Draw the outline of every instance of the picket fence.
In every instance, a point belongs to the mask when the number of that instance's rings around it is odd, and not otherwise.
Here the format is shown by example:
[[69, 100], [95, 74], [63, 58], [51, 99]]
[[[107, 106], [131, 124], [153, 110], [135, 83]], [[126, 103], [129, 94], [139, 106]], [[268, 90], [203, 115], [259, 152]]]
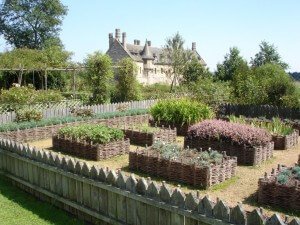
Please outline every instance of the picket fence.
[[261, 209], [256, 209], [251, 212], [244, 211], [242, 205], [231, 208], [223, 201], [212, 202], [207, 196], [202, 197], [192, 192], [185, 194], [179, 188], [171, 189], [164, 183], [160, 185], [155, 182], [143, 178], [137, 179], [132, 175], [128, 176], [120, 172], [102, 168], [75, 159], [71, 157], [62, 156], [58, 153], [32, 148], [10, 140], [0, 139], [0, 172], [20, 188], [43, 200], [50, 202], [92, 224], [139, 225], [300, 225], [299, 219], [282, 218], [276, 214], [270, 217], [263, 214]]
[[[147, 109], [157, 102], [157, 100], [144, 100], [140, 101], [136, 101], [126, 102], [107, 104], [91, 105], [79, 106], [74, 108], [86, 109], [91, 109], [95, 114], [111, 112], [115, 112], [124, 110], [141, 109]], [[64, 117], [69, 116], [71, 115], [71, 111], [74, 107], [68, 107], [61, 108], [51, 107], [40, 111], [43, 113], [43, 118], [46, 119], [56, 117]], [[14, 112], [6, 112], [8, 113], [0, 114], [0, 124], [10, 123], [11, 122], [15, 121], [16, 117], [16, 113]]]

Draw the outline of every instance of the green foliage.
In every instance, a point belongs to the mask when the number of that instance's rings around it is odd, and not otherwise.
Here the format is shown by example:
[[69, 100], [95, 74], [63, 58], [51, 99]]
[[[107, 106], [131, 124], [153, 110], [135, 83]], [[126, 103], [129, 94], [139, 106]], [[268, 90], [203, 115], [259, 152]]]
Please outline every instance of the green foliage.
[[217, 78], [221, 80], [226, 81], [232, 80], [234, 75], [239, 68], [247, 66], [247, 62], [240, 56], [240, 52], [238, 48], [234, 47], [232, 48], [230, 48], [230, 52], [227, 54], [225, 56], [224, 60], [222, 64], [217, 64], [217, 70], [215, 74]]
[[183, 83], [186, 84], [194, 83], [205, 78], [209, 78], [213, 76], [212, 75], [207, 68], [204, 67], [199, 61], [199, 60], [193, 57], [191, 61], [187, 62], [184, 68], [183, 75]]
[[289, 178], [287, 175], [283, 174], [279, 174], [277, 177], [277, 179], [278, 183], [282, 184], [286, 184], [288, 182]]
[[177, 100], [173, 99], [163, 100], [158, 102], [158, 103], [151, 107], [150, 112], [155, 121], [163, 121], [172, 124], [182, 125], [185, 124], [193, 124], [201, 121], [205, 119], [210, 119], [214, 117], [214, 113], [212, 109], [208, 106], [204, 104], [188, 99], [181, 99]]
[[32, 109], [21, 109], [16, 112], [16, 120], [17, 122], [32, 121], [38, 121], [42, 120], [43, 116], [43, 114], [39, 111]]
[[166, 44], [165, 45], [163, 49], [162, 60], [162, 61], [171, 65], [172, 69], [165, 72], [167, 76], [171, 77], [172, 81], [170, 89], [172, 91], [175, 86], [180, 83], [180, 75], [182, 75], [185, 69], [186, 63], [190, 60], [192, 56], [192, 52], [185, 49], [184, 48], [184, 41], [182, 37], [178, 32], [174, 36], [167, 38]]
[[218, 164], [222, 162], [223, 157], [224, 156], [216, 151], [211, 150], [207, 151], [199, 152], [197, 150], [191, 149], [183, 149], [175, 143], [166, 143], [158, 141], [153, 144], [152, 148], [153, 150], [158, 152], [162, 158], [170, 160], [186, 160], [190, 162], [188, 163], [194, 164], [198, 166], [210, 166], [211, 163], [216, 163]]
[[285, 136], [290, 134], [294, 131], [293, 127], [281, 121], [280, 118], [274, 118], [273, 117], [272, 122], [268, 122], [257, 120], [255, 120], [247, 121], [245, 117], [241, 116], [237, 117], [232, 115], [229, 117], [230, 122], [253, 125], [251, 126], [255, 127], [262, 128], [267, 130], [272, 134]]
[[72, 115], [74, 115], [76, 117], [92, 117], [94, 114], [92, 110], [90, 109], [82, 109], [78, 108], [80, 109], [75, 109], [71, 110]]
[[259, 46], [260, 50], [257, 54], [256, 54], [254, 58], [251, 58], [251, 62], [250, 62], [253, 67], [259, 67], [266, 64], [274, 64], [278, 65], [284, 69], [286, 69], [288, 68], [288, 64], [287, 64], [281, 60], [281, 57], [278, 52], [276, 47], [272, 44], [267, 43], [269, 42], [264, 41], [263, 40]]
[[24, 87], [13, 87], [8, 90], [2, 90], [0, 96], [0, 103], [10, 110], [14, 110], [21, 109], [30, 105], [42, 103], [47, 103], [51, 102], [52, 103], [59, 102], [63, 99], [62, 95], [58, 92], [50, 90], [48, 91], [37, 91], [31, 86], [26, 87], [22, 86]]
[[0, 124], [0, 132], [4, 132], [11, 131], [28, 129], [37, 127], [41, 127], [60, 124], [69, 123], [79, 121], [87, 121], [93, 119], [106, 119], [116, 117], [137, 115], [146, 114], [148, 111], [144, 109], [136, 109], [134, 110], [130, 110], [123, 112], [119, 112], [105, 113], [97, 114], [92, 117], [77, 117], [73, 116], [54, 118], [47, 119], [43, 119], [40, 121], [20, 122], [21, 123], [13, 122], [4, 124]]
[[214, 107], [218, 105], [223, 103], [227, 103], [231, 101], [231, 87], [229, 83], [227, 82], [219, 81], [215, 81], [214, 82], [212, 78], [205, 78], [200, 80], [196, 83], [192, 85], [188, 86], [189, 90], [193, 92], [194, 97], [199, 101]]
[[63, 17], [67, 14], [67, 8], [58, 0], [37, 0], [33, 1], [29, 0], [5, 0], [1, 6], [0, 11], [0, 31], [4, 36], [5, 40], [11, 45], [18, 48], [22, 48], [25, 47], [33, 49], [41, 49], [47, 41], [56, 39], [59, 40], [59, 32]]
[[121, 102], [128, 101], [133, 101], [141, 99], [141, 92], [139, 84], [136, 77], [137, 72], [137, 68], [134, 62], [129, 58], [125, 58], [118, 63], [117, 74], [117, 83], [116, 87], [114, 100]]
[[87, 124], [89, 125], [69, 126], [62, 128], [58, 131], [58, 135], [64, 136], [66, 138], [78, 139], [82, 141], [84, 140], [85, 141], [92, 142], [95, 144], [103, 144], [124, 139], [124, 134], [122, 130], [108, 127], [103, 125], [95, 124], [97, 125], [93, 125]]
[[93, 96], [91, 100], [92, 103], [101, 104], [110, 102], [111, 92], [112, 91], [113, 77], [114, 76], [112, 68], [112, 62], [110, 57], [99, 52], [96, 52], [91, 55], [88, 55], [87, 59], [85, 60], [85, 64], [87, 68], [86, 78], [89, 85], [92, 87], [93, 91]]
[[300, 107], [299, 96], [296, 90], [295, 84], [287, 73], [280, 66], [272, 64], [266, 64], [256, 68], [239, 70], [235, 73], [234, 78], [232, 83], [233, 89], [234, 101], [240, 104], [252, 104], [256, 105], [267, 104], [279, 106], [294, 107]]

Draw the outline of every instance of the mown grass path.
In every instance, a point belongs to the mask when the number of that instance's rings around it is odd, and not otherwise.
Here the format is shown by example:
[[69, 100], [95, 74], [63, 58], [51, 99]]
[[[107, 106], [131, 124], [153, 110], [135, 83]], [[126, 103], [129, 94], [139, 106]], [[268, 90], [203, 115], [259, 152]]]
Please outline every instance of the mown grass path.
[[80, 221], [53, 206], [53, 205], [40, 201], [36, 199], [30, 195], [11, 185], [11, 184], [7, 179], [0, 175], [0, 225], [83, 225], [83, 222]]

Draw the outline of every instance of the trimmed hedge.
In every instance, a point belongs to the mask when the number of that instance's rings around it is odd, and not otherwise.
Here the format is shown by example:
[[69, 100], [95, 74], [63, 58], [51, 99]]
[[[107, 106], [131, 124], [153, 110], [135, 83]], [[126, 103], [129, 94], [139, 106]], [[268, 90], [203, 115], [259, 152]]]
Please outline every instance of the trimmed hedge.
[[235, 123], [232, 123], [220, 120], [206, 120], [202, 122], [194, 125], [189, 128], [188, 133], [188, 138], [192, 139], [194, 138], [198, 138], [206, 140], [215, 140], [219, 141], [219, 140], [227, 142], [231, 142], [239, 145], [252, 146], [250, 147], [259, 146], [264, 146], [272, 141], [272, 137], [270, 133], [263, 129], [257, 128], [252, 127], [252, 126]]
[[46, 126], [53, 125], [68, 123], [79, 121], [86, 121], [94, 119], [104, 119], [116, 117], [129, 116], [147, 114], [148, 110], [144, 109], [133, 109], [135, 110], [130, 110], [123, 112], [113, 112], [97, 114], [91, 117], [78, 117], [72, 116], [55, 118], [45, 119], [38, 121], [23, 122], [19, 123], [15, 122], [4, 124], [0, 124], [0, 132], [3, 132], [21, 130], [28, 129], [38, 127], [42, 127]]

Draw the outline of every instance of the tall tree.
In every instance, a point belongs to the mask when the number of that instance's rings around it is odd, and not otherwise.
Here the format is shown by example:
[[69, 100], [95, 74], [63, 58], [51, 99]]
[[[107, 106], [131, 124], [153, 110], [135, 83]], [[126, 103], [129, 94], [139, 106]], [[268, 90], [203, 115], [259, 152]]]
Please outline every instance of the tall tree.
[[268, 42], [264, 41], [263, 40], [259, 46], [260, 50], [257, 54], [256, 54], [254, 58], [251, 58], [251, 62], [249, 63], [253, 66], [251, 67], [258, 67], [267, 64], [275, 64], [280, 66], [284, 69], [286, 69], [288, 68], [288, 64], [282, 61], [277, 49], [273, 44], [269, 44]]
[[4, 35], [5, 40], [11, 45], [18, 48], [42, 49], [46, 41], [50, 39], [59, 40], [58, 32], [59, 32], [63, 17], [67, 14], [67, 8], [58, 0], [4, 0], [0, 8], [0, 34]]
[[137, 67], [133, 61], [129, 58], [124, 58], [118, 63], [117, 74], [116, 73], [117, 77], [116, 76], [117, 81], [116, 90], [116, 100], [121, 101], [128, 101], [139, 100], [141, 96], [141, 92], [140, 89], [139, 84], [136, 77], [137, 71]]
[[184, 69], [183, 76], [183, 83], [187, 84], [194, 83], [200, 80], [200, 79], [207, 78], [211, 77], [211, 74], [208, 69], [203, 66], [194, 56], [192, 59], [192, 60], [187, 63]]
[[170, 64], [172, 68], [170, 71], [166, 71], [168, 74], [172, 79], [171, 87], [171, 91], [172, 91], [174, 86], [178, 83], [180, 83], [180, 75], [182, 75], [184, 71], [185, 66], [190, 59], [192, 54], [191, 51], [185, 50], [184, 47], [184, 41], [182, 37], [179, 33], [177, 33], [172, 37], [168, 38], [164, 47], [163, 51], [162, 60]]
[[86, 60], [85, 59], [85, 64], [87, 68], [86, 78], [93, 90], [93, 98], [91, 99], [93, 103], [101, 104], [110, 102], [110, 99], [112, 87], [114, 73], [113, 72], [112, 65], [112, 61], [110, 57], [99, 52], [95, 52], [94, 54], [90, 55], [89, 54]]
[[224, 60], [222, 64], [217, 64], [217, 69], [216, 74], [217, 78], [221, 80], [226, 81], [232, 80], [235, 73], [239, 68], [244, 66], [248, 64], [247, 63], [240, 55], [240, 52], [238, 48], [236, 47], [232, 47], [234, 48], [230, 48], [230, 52], [229, 53], [225, 55]]

